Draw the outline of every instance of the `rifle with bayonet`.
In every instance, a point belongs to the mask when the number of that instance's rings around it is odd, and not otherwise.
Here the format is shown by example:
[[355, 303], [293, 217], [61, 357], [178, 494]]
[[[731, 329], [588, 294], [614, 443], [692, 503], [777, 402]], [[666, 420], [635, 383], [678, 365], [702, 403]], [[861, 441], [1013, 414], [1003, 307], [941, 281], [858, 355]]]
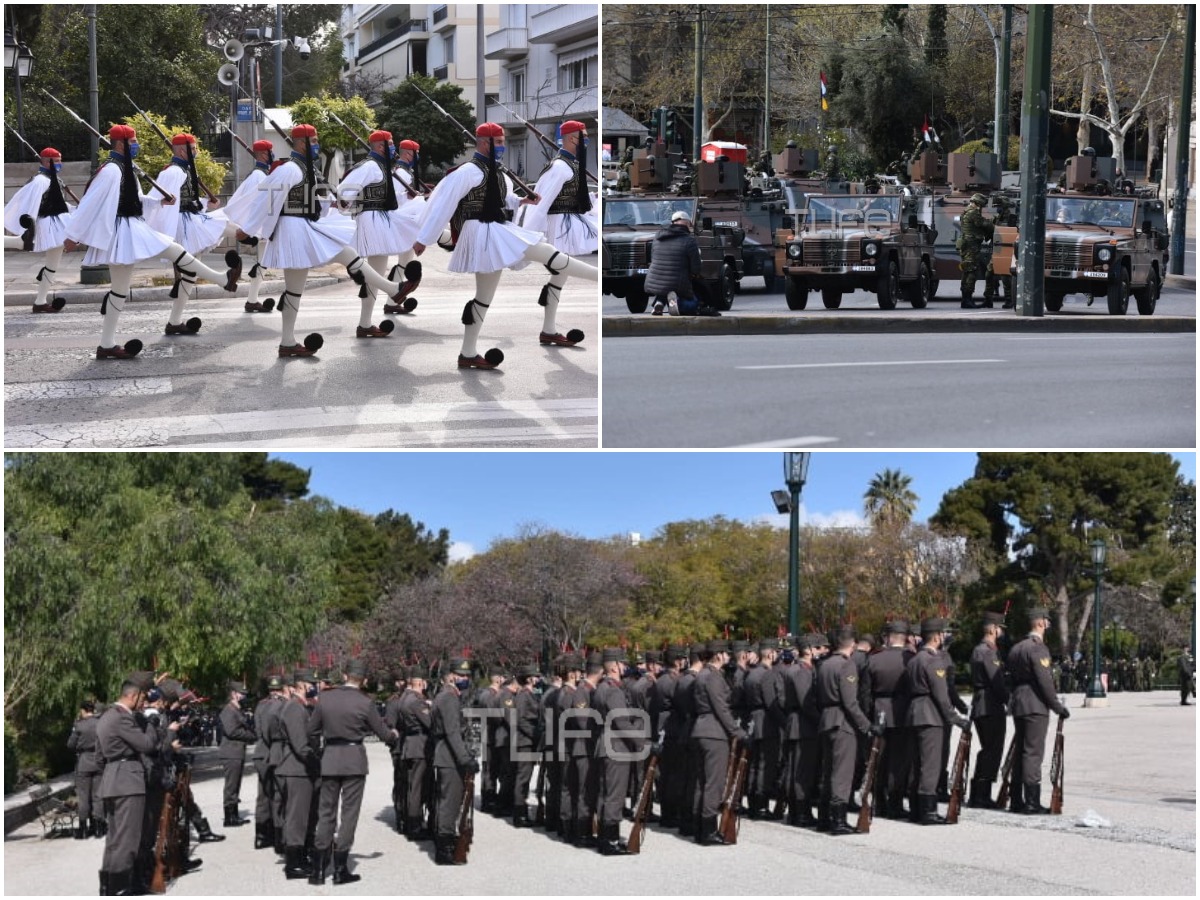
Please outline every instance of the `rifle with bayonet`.
[[[27, 148], [32, 152], [35, 158], [40, 158], [40, 154], [33, 147], [17, 130], [6, 122], [5, 127]], [[61, 185], [64, 190], [76, 204], [80, 203], [79, 199], [67, 185], [66, 183], [60, 180]]]
[[[431, 193], [431, 189], [420, 179], [419, 174], [415, 168], [411, 172], [414, 182], [418, 190], [415, 191], [410, 188], [408, 190], [409, 198], [412, 199], [420, 193], [427, 196]], [[367, 126], [366, 122], [359, 118], [360, 124]]]
[[214, 120], [218, 125], [228, 131], [232, 138], [248, 153], [253, 156], [254, 152], [250, 145], [247, 144], [236, 132], [223, 122], [219, 120]]
[[[521, 122], [554, 153], [557, 154], [559, 148], [556, 142], [552, 140], [530, 122], [521, 116], [501, 102], [496, 103], [506, 110]], [[585, 166], [584, 170], [586, 178], [599, 185], [598, 179]]]
[[[153, 120], [125, 93], [124, 95], [139, 114], [166, 145], [168, 148], [173, 150], [173, 145], [171, 140], [157, 123]], [[197, 172], [196, 177], [197, 184], [204, 192], [210, 201], [217, 200], [217, 195], [200, 179]], [[194, 170], [194, 159], [191, 166]]]
[[[111, 149], [111, 143], [109, 139], [94, 128], [85, 120], [77, 114], [70, 108], [44, 89], [41, 89], [43, 93], [64, 110], [73, 118], [82, 125], [107, 148]], [[161, 194], [167, 203], [174, 203], [176, 198], [170, 193], [157, 184], [141, 167], [131, 160], [133, 171], [147, 180], [151, 186]]]
[[952, 770], [950, 799], [947, 807], [946, 824], [957, 824], [966, 786], [967, 775], [972, 737], [972, 724], [969, 718], [966, 725], [962, 730]]
[[[478, 139], [475, 135], [431, 97], [413, 83], [412, 87], [426, 99], [446, 118], [458, 126], [464, 133], [470, 142], [474, 143]], [[536, 193], [507, 167], [497, 161], [496, 166], [511, 179], [518, 190], [523, 192], [530, 198], [536, 197]]]

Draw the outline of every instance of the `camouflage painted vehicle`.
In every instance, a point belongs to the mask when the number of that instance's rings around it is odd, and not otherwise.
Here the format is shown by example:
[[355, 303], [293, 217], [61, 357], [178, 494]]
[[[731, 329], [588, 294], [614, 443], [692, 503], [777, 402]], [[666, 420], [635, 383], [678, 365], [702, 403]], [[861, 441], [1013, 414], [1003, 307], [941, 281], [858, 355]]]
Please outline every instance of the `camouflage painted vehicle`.
[[785, 295], [789, 310], [806, 309], [809, 290], [820, 290], [825, 308], [839, 309], [844, 294], [861, 288], [875, 293], [880, 309], [893, 310], [901, 298], [916, 308], [924, 308], [933, 294], [936, 232], [933, 228], [933, 198], [905, 196], [899, 194], [809, 195], [800, 216], [799, 231], [777, 234], [777, 264], [786, 278]]

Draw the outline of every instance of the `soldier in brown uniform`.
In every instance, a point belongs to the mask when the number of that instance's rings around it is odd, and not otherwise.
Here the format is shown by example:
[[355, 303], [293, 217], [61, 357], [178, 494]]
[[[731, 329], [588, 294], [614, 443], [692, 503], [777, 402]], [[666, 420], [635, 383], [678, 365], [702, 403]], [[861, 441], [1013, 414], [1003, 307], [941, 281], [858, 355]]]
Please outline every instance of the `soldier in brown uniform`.
[[[566, 840], [576, 844], [580, 838], [579, 823], [584, 814], [580, 808], [583, 782], [586, 778], [587, 757], [585, 720], [571, 718], [576, 707], [576, 694], [583, 680], [584, 664], [580, 654], [571, 652], [564, 655], [562, 665], [564, 681], [556, 695], [553, 710], [556, 727], [556, 744], [560, 770], [561, 794], [559, 803], [560, 833]], [[580, 709], [587, 709], [587, 701], [585, 692]], [[590, 831], [590, 810], [588, 826]]]
[[1007, 706], [1009, 695], [1005, 671], [996, 646], [1004, 627], [1003, 613], [985, 612], [983, 616], [983, 637], [973, 652], [970, 662], [972, 689], [972, 720], [980, 741], [980, 747], [976, 757], [968, 805], [973, 808], [996, 808], [991, 797], [991, 787], [999, 771], [1005, 741]]
[[[641, 669], [629, 668], [631, 681], [628, 685], [627, 690], [631, 706], [646, 714], [647, 738], [638, 740], [634, 745], [637, 750], [644, 750], [647, 742], [657, 743], [656, 728], [652, 712], [654, 684], [662, 670], [662, 655], [660, 651], [648, 650], [644, 655]], [[644, 774], [649, 758], [649, 754], [643, 754], [641, 758], [631, 765], [629, 783], [630, 811], [634, 811], [642, 789]], [[659, 821], [649, 809], [647, 815], [647, 822]]]
[[464, 774], [479, 772], [479, 762], [471, 756], [464, 739], [465, 724], [463, 719], [461, 694], [470, 689], [471, 662], [462, 658], [452, 658], [444, 671], [442, 687], [432, 701], [430, 731], [434, 744], [433, 758], [437, 798], [435, 845], [435, 862], [439, 865], [455, 865], [454, 852], [457, 836], [458, 817], [464, 798]]
[[[946, 629], [943, 633], [940, 653], [942, 662], [946, 670], [946, 682], [949, 699], [956, 711], [962, 715], [968, 715], [970, 709], [959, 693], [956, 681], [957, 669], [948, 649], [953, 637], [948, 621]], [[937, 794], [939, 802], [949, 802], [949, 769], [950, 761], [951, 729], [947, 728], [943, 733], [943, 738]]]
[[258, 781], [255, 814], [255, 849], [265, 849], [276, 844], [275, 821], [276, 792], [273, 767], [270, 762], [270, 741], [275, 721], [281, 713], [285, 700], [283, 694], [283, 679], [276, 673], [267, 678], [268, 695], [256, 704], [254, 714], [255, 731], [257, 739], [252, 755], [252, 762]]
[[631, 763], [627, 758], [634, 749], [628, 735], [637, 729], [638, 721], [627, 713], [631, 703], [620, 680], [624, 652], [618, 648], [606, 648], [601, 655], [603, 674], [591, 696], [590, 706], [598, 714], [599, 722], [593, 720], [592, 766], [597, 770], [596, 810], [598, 821], [598, 849], [604, 855], [621, 855], [629, 853], [621, 838], [619, 831]]
[[425, 697], [427, 672], [423, 667], [414, 666], [409, 669], [406, 686], [399, 702], [399, 721], [395, 726], [402, 736], [398, 746], [398, 755], [403, 766], [402, 781], [407, 792], [399, 797], [400, 811], [404, 818], [404, 832], [408, 840], [413, 842], [432, 839], [433, 833], [424, 827], [424, 809], [432, 800], [432, 771], [428, 764], [431, 751], [431, 702]]
[[507, 674], [498, 671], [491, 673], [491, 684], [480, 692], [478, 702], [483, 708], [495, 711], [485, 719], [485, 735], [487, 754], [483, 762], [481, 804], [481, 811], [502, 815], [506, 813], [504, 798], [504, 782], [507, 766], [507, 743], [508, 735], [507, 722], [504, 713], [506, 701], [511, 705], [512, 695], [506, 686]]
[[544, 819], [541, 825], [549, 832], [561, 834], [561, 803], [563, 791], [563, 771], [558, 744], [557, 700], [566, 678], [564, 656], [557, 656], [553, 661], [551, 671], [555, 674], [540, 697], [538, 713], [540, 722], [539, 737], [540, 765], [545, 767], [545, 777], [539, 772], [539, 781], [544, 778]]
[[228, 702], [222, 707], [219, 717], [223, 735], [218, 754], [224, 773], [223, 803], [224, 807], [224, 826], [229, 827], [239, 827], [249, 821], [241, 818], [238, 809], [245, 759], [246, 746], [257, 741], [255, 730], [250, 726], [241, 706], [247, 695], [246, 685], [237, 681], [229, 681], [228, 686]]
[[730, 704], [731, 689], [721, 671], [729, 659], [729, 642], [721, 640], [710, 641], [702, 658], [704, 667], [697, 676], [692, 692], [695, 711], [695, 721], [691, 731], [691, 738], [694, 754], [698, 819], [696, 827], [696, 841], [703, 845], [725, 844], [724, 839], [718, 829], [718, 815], [732, 741], [745, 742], [748, 736], [735, 719]]
[[924, 619], [921, 624], [923, 643], [920, 650], [909, 662], [906, 669], [909, 694], [909, 703], [906, 720], [913, 732], [916, 771], [913, 776], [916, 786], [913, 811], [921, 825], [945, 824], [945, 820], [937, 812], [937, 785], [944, 730], [956, 723], [961, 728], [969, 727], [969, 719], [958, 714], [951, 705], [946, 677], [952, 677], [941, 655], [942, 635], [947, 625], [943, 618]]
[[779, 671], [775, 667], [778, 656], [778, 642], [762, 641], [758, 648], [759, 664], [747, 672], [743, 685], [743, 694], [749, 722], [750, 746], [751, 752], [746, 790], [748, 798], [750, 818], [775, 817], [768, 807], [775, 789], [779, 760], [781, 727], [785, 716], [784, 709], [783, 687]]
[[[407, 815], [406, 810], [408, 790], [405, 765], [402, 756], [404, 741], [398, 741], [391, 748], [393, 771], [392, 801], [395, 825], [395, 830], [399, 833], [405, 833]], [[400, 668], [393, 673], [392, 681], [394, 689], [386, 701], [383, 716], [384, 724], [389, 728], [394, 729], [403, 735], [404, 729], [401, 719], [400, 703], [405, 691], [406, 679], [404, 670]]]
[[680, 812], [679, 829], [681, 836], [697, 836], [697, 821], [699, 816], [697, 786], [698, 748], [692, 743], [692, 731], [696, 717], [694, 697], [696, 682], [705, 665], [703, 658], [708, 652], [705, 644], [693, 644], [688, 651], [688, 667], [681, 675], [675, 691], [675, 707], [680, 719], [680, 740], [684, 748], [683, 793], [684, 808]]
[[883, 753], [877, 764], [876, 785], [876, 814], [883, 818], [900, 818], [904, 816], [903, 801], [911, 766], [911, 734], [905, 723], [906, 714], [905, 669], [914, 652], [907, 648], [908, 622], [900, 620], [894, 620], [885, 626], [886, 646], [868, 659], [868, 673], [875, 714], [884, 713], [885, 741]]
[[855, 649], [856, 635], [852, 628], [844, 625], [834, 633], [835, 650], [818, 669], [815, 681], [817, 699], [821, 710], [819, 726], [823, 751], [822, 792], [827, 801], [827, 831], [832, 835], [852, 834], [854, 830], [846, 821], [847, 805], [851, 794], [857, 746], [856, 733], [880, 734], [883, 728], [870, 722], [859, 706], [859, 669], [851, 657]]
[[373, 701], [362, 689], [366, 674], [365, 662], [353, 659], [345, 670], [345, 684], [323, 692], [308, 722], [308, 733], [311, 744], [322, 738], [324, 747], [321, 759], [321, 789], [314, 852], [310, 859], [310, 884], [323, 885], [332, 854], [334, 885], [358, 882], [362, 876], [349, 873], [348, 860], [355, 836], [368, 770], [368, 762], [363, 740], [372, 733], [390, 746], [399, 739], [398, 732], [385, 726]]
[[527, 802], [535, 764], [537, 760], [535, 752], [539, 719], [538, 699], [533, 693], [539, 674], [536, 665], [528, 664], [517, 668], [514, 678], [516, 689], [512, 706], [509, 713], [509, 754], [512, 818], [513, 826], [519, 828], [533, 827], [529, 817]]
[[686, 746], [680, 739], [683, 717], [676, 707], [676, 693], [687, 658], [687, 648], [680, 645], [669, 645], [664, 657], [665, 667], [656, 679], [651, 692], [650, 706], [653, 723], [652, 740], [662, 747], [659, 768], [658, 794], [661, 813], [661, 825], [670, 828], [677, 828], [684, 808], [684, 783], [686, 759]]
[[74, 836], [77, 840], [92, 836], [103, 836], [102, 806], [99, 794], [102, 769], [102, 758], [98, 757], [96, 732], [99, 719], [95, 715], [95, 703], [87, 699], [81, 703], [79, 717], [74, 723], [67, 743], [68, 749], [76, 753], [75, 783], [78, 806], [78, 822]]
[[789, 810], [787, 823], [796, 827], [816, 827], [817, 820], [812, 813], [812, 808], [817, 799], [819, 776], [819, 717], [812, 690], [815, 673], [813, 636], [805, 635], [797, 640], [799, 658], [795, 664], [786, 668], [783, 683], [786, 720], [785, 733], [786, 798]]
[[1016, 746], [1011, 781], [1011, 811], [1029, 814], [1043, 814], [1049, 811], [1040, 804], [1042, 767], [1050, 709], [1064, 719], [1069, 718], [1069, 710], [1057, 699], [1050, 670], [1051, 655], [1044, 643], [1044, 634], [1050, 623], [1049, 611], [1041, 607], [1030, 609], [1030, 633], [1009, 652], [1007, 663], [1012, 685], [1011, 706], [1014, 722], [1014, 741]]
[[288, 698], [274, 721], [270, 758], [276, 761], [275, 769], [276, 783], [284, 810], [282, 836], [285, 860], [284, 875], [289, 879], [310, 877], [311, 870], [305, 856], [305, 846], [309, 830], [314, 784], [320, 770], [319, 756], [310, 741], [308, 731], [308, 703], [316, 699], [315, 673], [310, 669], [297, 669], [293, 674]]

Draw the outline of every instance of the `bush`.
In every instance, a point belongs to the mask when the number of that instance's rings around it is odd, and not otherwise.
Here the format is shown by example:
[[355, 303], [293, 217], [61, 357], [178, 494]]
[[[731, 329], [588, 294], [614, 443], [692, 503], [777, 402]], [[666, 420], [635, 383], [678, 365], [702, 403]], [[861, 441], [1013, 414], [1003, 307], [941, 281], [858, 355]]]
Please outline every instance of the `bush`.
[[[1009, 170], [1015, 170], [1019, 168], [1019, 137], [1010, 134], [1009, 139], [1008, 158], [1005, 162], [1003, 168]], [[967, 142], [952, 152], [961, 153], [991, 152], [990, 142], [981, 139]]]

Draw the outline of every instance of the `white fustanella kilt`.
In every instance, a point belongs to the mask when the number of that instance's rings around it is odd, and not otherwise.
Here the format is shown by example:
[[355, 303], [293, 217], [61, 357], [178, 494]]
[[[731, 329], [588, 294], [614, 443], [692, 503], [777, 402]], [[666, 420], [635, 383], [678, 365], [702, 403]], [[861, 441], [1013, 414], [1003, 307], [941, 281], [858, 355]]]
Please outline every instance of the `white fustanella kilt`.
[[327, 263], [348, 247], [353, 245], [355, 234], [355, 221], [332, 210], [329, 214], [314, 222], [302, 217], [280, 216], [275, 232], [271, 236], [261, 262], [265, 267], [287, 269], [310, 268]]
[[140, 261], [161, 256], [173, 242], [171, 238], [153, 229], [140, 217], [118, 217], [113, 237], [108, 246], [102, 247], [90, 246], [83, 260], [83, 265], [131, 265]]
[[34, 244], [33, 248], [34, 252], [42, 252], [61, 247], [65, 239], [65, 232], [71, 218], [71, 213], [36, 218]]
[[599, 232], [594, 215], [552, 214], [547, 217], [547, 241], [560, 251], [572, 256], [587, 255], [597, 253], [599, 246]]
[[512, 224], [500, 223], [486, 223], [476, 220], [469, 220], [463, 224], [455, 249], [450, 258], [449, 271], [459, 273], [483, 273], [499, 271], [506, 268], [517, 270], [528, 264], [524, 257], [529, 247], [539, 244], [543, 239], [542, 234]]
[[229, 222], [224, 212], [217, 211], [205, 213], [192, 213], [182, 212], [179, 217], [178, 232], [175, 239], [190, 253], [196, 255], [207, 251], [221, 241]]

